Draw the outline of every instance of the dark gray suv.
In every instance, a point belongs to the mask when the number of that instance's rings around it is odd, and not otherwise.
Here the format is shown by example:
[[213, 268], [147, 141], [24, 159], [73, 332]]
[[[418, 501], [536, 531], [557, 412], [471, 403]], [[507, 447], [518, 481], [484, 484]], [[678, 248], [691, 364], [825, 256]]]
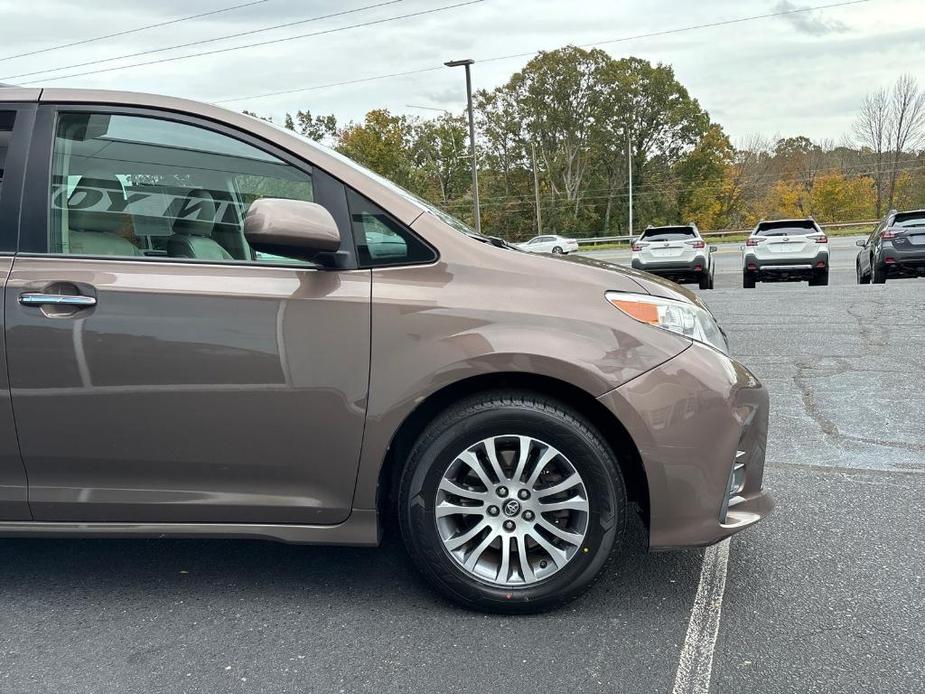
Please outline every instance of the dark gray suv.
[[857, 283], [862, 284], [870, 283], [883, 284], [889, 278], [925, 276], [925, 210], [916, 210], [900, 212], [892, 210], [880, 223], [868, 238], [858, 241], [857, 245], [861, 247], [856, 260]]

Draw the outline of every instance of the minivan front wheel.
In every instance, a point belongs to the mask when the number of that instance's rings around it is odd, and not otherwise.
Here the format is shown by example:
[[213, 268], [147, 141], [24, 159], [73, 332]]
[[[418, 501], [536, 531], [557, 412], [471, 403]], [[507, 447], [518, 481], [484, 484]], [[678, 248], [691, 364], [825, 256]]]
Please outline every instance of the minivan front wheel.
[[424, 576], [445, 596], [466, 606], [496, 612], [520, 613], [541, 611], [568, 602], [589, 587], [623, 537], [626, 506], [625, 487], [617, 461], [599, 433], [580, 414], [555, 401], [523, 392], [482, 395], [460, 403], [440, 415], [422, 434], [411, 453], [401, 481], [399, 498], [401, 529], [409, 554]]

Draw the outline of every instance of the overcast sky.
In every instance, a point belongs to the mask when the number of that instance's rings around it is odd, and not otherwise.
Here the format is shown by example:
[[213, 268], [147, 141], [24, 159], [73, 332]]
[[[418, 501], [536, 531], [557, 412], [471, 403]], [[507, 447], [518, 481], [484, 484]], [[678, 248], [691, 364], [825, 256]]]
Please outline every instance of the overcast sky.
[[[118, 1], [0, 0], [0, 82], [48, 86], [126, 89], [184, 96], [274, 116], [279, 122], [284, 112], [309, 108], [315, 114], [334, 113], [341, 122], [361, 118], [369, 109], [381, 107], [420, 116], [433, 115], [408, 105], [461, 110], [465, 101], [463, 71], [439, 67], [445, 60], [472, 57], [474, 88], [496, 87], [524, 65], [528, 57], [480, 62], [491, 58], [557, 47], [598, 43], [615, 57], [634, 56], [672, 65], [679, 80], [724, 129], [737, 141], [755, 134], [840, 139], [849, 131], [860, 101], [869, 90], [890, 84], [904, 71], [925, 79], [925, 0], [885, 0], [621, 42], [602, 43], [629, 36], [741, 18], [792, 8], [831, 4], [839, 0], [585, 0], [485, 0], [440, 11], [273, 44], [62, 79], [56, 77], [335, 29], [450, 6], [467, 0], [267, 0], [238, 9], [72, 47], [12, 59], [6, 57], [242, 4], [249, 0], [122, 0]], [[379, 7], [238, 38], [204, 43], [210, 39], [382, 3]], [[259, 98], [239, 98], [436, 67], [429, 72]], [[81, 67], [77, 64], [188, 43], [192, 46]], [[35, 71], [55, 69], [49, 73], [21, 76]]]

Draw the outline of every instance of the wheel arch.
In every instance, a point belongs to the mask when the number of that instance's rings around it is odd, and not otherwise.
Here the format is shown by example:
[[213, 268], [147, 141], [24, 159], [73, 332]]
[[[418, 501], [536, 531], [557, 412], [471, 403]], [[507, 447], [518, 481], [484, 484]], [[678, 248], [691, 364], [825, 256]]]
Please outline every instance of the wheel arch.
[[507, 389], [525, 390], [552, 398], [572, 408], [589, 420], [605, 440], [617, 460], [623, 475], [629, 501], [638, 505], [643, 522], [649, 528], [649, 490], [648, 481], [638, 448], [622, 422], [591, 394], [572, 384], [549, 376], [520, 372], [497, 372], [477, 375], [448, 384], [428, 396], [407, 415], [393, 436], [379, 473], [376, 506], [383, 525], [387, 530], [395, 526], [399, 479], [408, 454], [424, 428], [442, 412], [458, 400], [475, 394]]

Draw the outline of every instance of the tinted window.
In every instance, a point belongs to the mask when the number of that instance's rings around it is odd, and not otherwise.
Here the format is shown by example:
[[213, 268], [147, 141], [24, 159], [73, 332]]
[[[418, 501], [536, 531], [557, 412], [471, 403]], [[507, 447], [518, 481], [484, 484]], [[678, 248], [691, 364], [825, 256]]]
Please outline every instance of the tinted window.
[[805, 221], [791, 221], [760, 223], [755, 234], [757, 236], [805, 235], [819, 233], [819, 230], [811, 220]]
[[15, 120], [15, 112], [11, 111], [0, 111], [0, 194], [2, 194], [2, 187], [4, 176], [4, 171], [7, 153], [11, 142], [13, 125]]
[[348, 188], [348, 199], [354, 236], [360, 265], [367, 266], [429, 262], [436, 258], [434, 251], [417, 238], [375, 204]]
[[256, 254], [243, 237], [243, 219], [250, 205], [262, 196], [312, 201], [314, 196], [310, 175], [261, 150], [226, 135], [190, 125], [148, 117], [77, 113], [61, 115], [57, 124], [50, 193], [49, 252], [76, 255], [141, 256], [218, 261], [280, 261], [279, 257]]
[[925, 226], [925, 213], [919, 212], [909, 213], [897, 214], [894, 220], [894, 226], [901, 227], [916, 227]]
[[697, 237], [693, 228], [685, 226], [669, 227], [654, 228], [645, 230], [639, 240], [654, 241], [669, 241], [688, 240]]

